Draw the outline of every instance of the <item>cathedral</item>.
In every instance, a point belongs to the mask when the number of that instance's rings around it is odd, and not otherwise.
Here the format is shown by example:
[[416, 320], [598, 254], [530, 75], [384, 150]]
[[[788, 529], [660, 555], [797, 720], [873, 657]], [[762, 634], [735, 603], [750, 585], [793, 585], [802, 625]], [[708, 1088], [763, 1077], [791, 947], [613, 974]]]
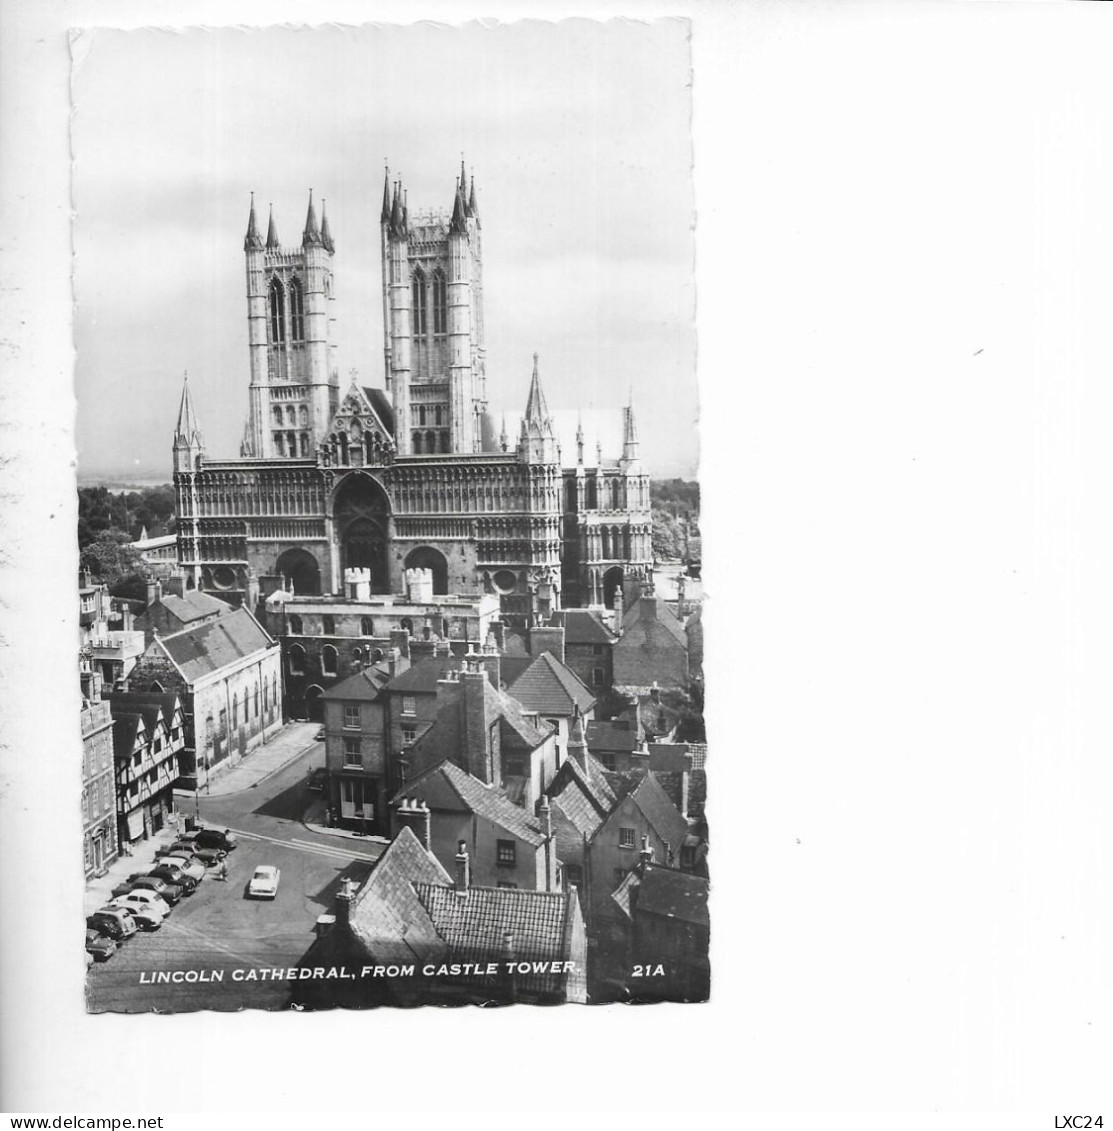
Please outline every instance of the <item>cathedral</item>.
[[652, 561], [649, 481], [640, 464], [633, 401], [624, 409], [623, 451], [614, 458], [585, 459], [582, 425], [577, 431], [575, 459], [563, 462], [535, 356], [517, 442], [494, 428], [487, 401], [483, 298], [482, 228], [474, 183], [461, 168], [450, 208], [410, 213], [403, 184], [386, 176], [380, 218], [385, 388], [341, 384], [336, 363], [336, 248], [323, 204], [319, 223], [311, 194], [301, 242], [283, 246], [272, 210], [264, 239], [252, 202], [244, 241], [249, 359], [248, 416], [238, 459], [208, 457], [186, 381], [172, 448], [178, 529], [178, 565], [187, 585], [251, 607], [279, 587], [300, 595], [342, 594], [347, 570], [359, 570], [376, 594], [401, 594], [410, 568], [430, 571], [434, 594], [498, 595], [502, 619], [512, 626], [538, 622], [560, 607], [610, 605], [625, 583], [647, 580]]

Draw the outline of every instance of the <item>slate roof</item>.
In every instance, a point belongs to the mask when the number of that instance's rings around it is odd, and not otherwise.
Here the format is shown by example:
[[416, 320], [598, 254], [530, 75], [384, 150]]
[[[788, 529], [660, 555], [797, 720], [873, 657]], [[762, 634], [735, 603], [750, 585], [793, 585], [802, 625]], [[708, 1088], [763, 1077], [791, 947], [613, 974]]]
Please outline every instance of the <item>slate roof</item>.
[[422, 847], [412, 829], [404, 827], [379, 858], [366, 882], [353, 898], [350, 913], [351, 932], [375, 959], [385, 963], [435, 959], [447, 953], [447, 947], [437, 933], [413, 887], [414, 882], [451, 885], [451, 879], [436, 859]]
[[559, 769], [547, 793], [554, 811], [559, 810], [574, 827], [577, 833], [591, 837], [603, 822], [610, 807], [600, 805], [584, 774], [574, 759], [570, 758]]
[[634, 635], [640, 639], [652, 631], [651, 626], [654, 621], [663, 627], [670, 636], [683, 646], [687, 647], [687, 637], [681, 623], [669, 608], [662, 598], [643, 595], [622, 615], [622, 641], [626, 643], [632, 629], [639, 626], [641, 631]]
[[321, 696], [322, 700], [374, 701], [384, 686], [390, 680], [389, 671], [377, 665], [372, 665], [350, 676], [323, 692]]
[[162, 710], [160, 703], [152, 697], [147, 697], [146, 701], [138, 702], [134, 700], [128, 701], [121, 695], [109, 698], [111, 712], [114, 720], [123, 720], [130, 716], [142, 718], [145, 730], [151, 736], [157, 728]]
[[165, 609], [185, 625], [197, 620], [215, 615], [219, 616], [227, 614], [233, 611], [227, 603], [197, 589], [187, 590], [184, 596], [173, 594], [164, 594], [159, 602]]
[[523, 841], [535, 847], [545, 843], [538, 822], [528, 811], [514, 804], [499, 790], [485, 784], [450, 761], [446, 759], [413, 779], [395, 794], [393, 802], [408, 798], [426, 798], [431, 779], [439, 778], [466, 809], [488, 820]]
[[[568, 957], [566, 942], [572, 893], [478, 887], [470, 887], [464, 896], [453, 887], [416, 881], [413, 886], [437, 932], [449, 945], [454, 960], [498, 960], [506, 955], [505, 934], [513, 933], [514, 954], [517, 961], [561, 960]], [[519, 987], [541, 992], [558, 992], [564, 981], [564, 975], [519, 975]]]
[[612, 644], [618, 639], [617, 634], [613, 633], [602, 620], [598, 612], [585, 609], [567, 609], [560, 614], [565, 631], [565, 645]]
[[640, 783], [631, 792], [629, 796], [661, 838], [669, 841], [672, 850], [678, 853], [685, 837], [688, 833], [687, 823], [670, 800], [658, 782], [653, 772], [647, 772]]
[[121, 704], [121, 710], [132, 710], [150, 705], [157, 705], [161, 710], [165, 721], [170, 725], [176, 712], [180, 709], [180, 701], [174, 692], [137, 691], [113, 692], [104, 697], [111, 702], [115, 702]]
[[273, 641], [246, 609], [239, 608], [212, 621], [178, 633], [156, 638], [150, 647], [162, 649], [175, 665], [187, 682], [192, 683], [219, 671], [223, 667], [254, 654], [272, 645]]
[[640, 877], [634, 908], [635, 914], [648, 914], [707, 927], [709, 920], [707, 905], [709, 886], [707, 878], [669, 868], [649, 865]]
[[586, 736], [589, 749], [628, 753], [637, 748], [639, 741], [639, 726], [633, 719], [623, 718], [611, 720], [592, 720], [587, 723]]
[[114, 753], [117, 758], [129, 761], [135, 752], [137, 736], [142, 719], [138, 713], [132, 712], [117, 712], [112, 710], [113, 726], [112, 730]]
[[387, 691], [411, 694], [436, 693], [438, 681], [442, 678], [442, 673], [447, 670], [459, 671], [465, 666], [462, 657], [451, 656], [449, 657], [428, 657], [413, 665], [390, 681], [387, 686]]
[[582, 713], [594, 707], [596, 699], [570, 669], [548, 652], [542, 652], [508, 687], [508, 693], [518, 700], [525, 709], [542, 715], [571, 716], [578, 707]]

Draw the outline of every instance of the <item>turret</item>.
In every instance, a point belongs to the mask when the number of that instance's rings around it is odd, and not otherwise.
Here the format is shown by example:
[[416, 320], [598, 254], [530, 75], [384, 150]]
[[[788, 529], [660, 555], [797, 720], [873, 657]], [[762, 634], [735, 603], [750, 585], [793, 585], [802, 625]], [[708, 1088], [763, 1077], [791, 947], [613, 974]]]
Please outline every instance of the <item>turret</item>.
[[270, 206], [268, 228], [268, 232], [266, 242], [266, 248], [270, 250], [275, 250], [280, 247], [280, 243], [274, 218], [273, 207], [273, 202]]
[[412, 441], [410, 429], [410, 387], [412, 371], [412, 299], [407, 229], [401, 180], [394, 183], [389, 222], [384, 228], [384, 288], [389, 291], [388, 345], [388, 383], [392, 390], [395, 416], [396, 449], [399, 455], [412, 454]]
[[254, 194], [252, 191], [251, 198], [248, 226], [244, 242], [244, 250], [247, 252], [263, 249], [263, 242], [257, 230], [254, 202]]
[[525, 413], [522, 420], [519, 444], [519, 457], [528, 462], [547, 463], [557, 462], [556, 440], [549, 411], [540, 383], [538, 354], [535, 353], [530, 389]]
[[187, 372], [183, 381], [183, 389], [173, 445], [175, 473], [196, 471], [198, 462], [204, 451], [203, 441], [195, 416], [189, 390]]
[[577, 458], [577, 465], [582, 467], [584, 462], [584, 434], [582, 420], [582, 415], [579, 415], [576, 434]]
[[322, 210], [320, 236], [321, 242], [325, 249], [332, 255], [335, 251], [335, 246], [330, 232], [326, 210], [326, 201], [322, 198]]
[[447, 296], [450, 413], [450, 447], [453, 452], [470, 452], [478, 448], [474, 424], [475, 399], [472, 364], [471, 285], [471, 255], [462, 181], [457, 180], [452, 217], [449, 226]]
[[638, 451], [639, 445], [634, 406], [633, 391], [631, 387], [629, 403], [624, 410], [624, 427], [623, 450], [621, 466], [623, 470], [627, 470], [638, 461]]

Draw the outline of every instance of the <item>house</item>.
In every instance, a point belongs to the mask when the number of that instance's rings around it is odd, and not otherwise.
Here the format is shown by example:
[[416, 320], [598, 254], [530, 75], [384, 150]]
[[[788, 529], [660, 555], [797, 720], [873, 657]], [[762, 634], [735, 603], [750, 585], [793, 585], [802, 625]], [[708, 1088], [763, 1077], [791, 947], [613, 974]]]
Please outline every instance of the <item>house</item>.
[[325, 916], [321, 934], [299, 964], [304, 969], [344, 969], [356, 977], [339, 983], [326, 979], [296, 979], [295, 1003], [305, 1008], [488, 1004], [585, 1002], [587, 948], [583, 919], [575, 893], [508, 889], [475, 884], [467, 843], [459, 844], [450, 870], [443, 867], [410, 827], [402, 827], [359, 890], [352, 891], [346, 882], [336, 897], [335, 917]]
[[89, 879], [103, 872], [117, 857], [115, 786], [113, 770], [113, 720], [108, 702], [84, 699], [80, 717], [83, 747], [82, 784], [82, 807], [85, 877]]
[[[484, 658], [496, 663], [498, 658], [472, 654], [464, 658], [464, 671], [448, 666], [436, 685], [435, 717], [427, 729], [417, 737], [403, 760], [405, 781], [447, 758], [485, 784], [500, 788], [516, 803], [532, 810], [558, 769], [556, 732], [543, 721], [540, 725], [526, 716], [520, 703], [509, 694], [492, 686], [491, 676], [483, 665]], [[403, 721], [411, 704], [403, 696], [401, 704]]]
[[606, 769], [621, 772], [630, 769], [632, 756], [645, 740], [645, 733], [637, 703], [631, 703], [617, 715], [607, 720], [594, 719], [586, 724], [586, 738], [587, 746]]
[[388, 788], [387, 774], [388, 750], [385, 699], [380, 693], [392, 677], [395, 664], [385, 661], [365, 667], [324, 692], [321, 698], [324, 715], [329, 806], [336, 824], [381, 836], [390, 827], [387, 808]]
[[145, 642], [149, 645], [156, 633], [163, 636], [171, 635], [189, 628], [195, 628], [232, 612], [232, 607], [220, 599], [195, 589], [189, 589], [179, 593], [171, 591], [164, 592], [162, 582], [153, 579], [148, 585], [148, 604], [146, 609], [135, 618], [135, 627], [144, 633]]
[[593, 719], [596, 699], [575, 674], [553, 653], [545, 651], [525, 667], [507, 686], [507, 693], [520, 703], [523, 711], [529, 717], [549, 724], [555, 735], [557, 765], [561, 763], [568, 748], [573, 719], [579, 717], [588, 720]]
[[176, 693], [115, 692], [108, 697], [113, 723], [113, 739], [115, 758], [116, 804], [120, 844], [133, 845], [160, 832], [174, 811], [173, 785], [179, 776], [179, 755], [185, 745], [183, 712]]
[[129, 603], [124, 599], [111, 597], [107, 585], [93, 582], [87, 572], [83, 571], [80, 577], [79, 592], [79, 617], [81, 636], [81, 665], [86, 673], [96, 671], [102, 685], [110, 687], [127, 677], [144, 648], [144, 635], [135, 628]]
[[559, 863], [548, 802], [543, 803], [538, 814], [511, 801], [500, 788], [484, 782], [446, 759], [408, 782], [393, 798], [397, 820], [404, 820], [415, 804], [421, 804], [425, 816], [420, 838], [447, 869], [455, 859], [461, 842], [468, 844], [473, 878], [479, 883], [497, 888], [554, 891], [560, 886]]
[[165, 636], [156, 633], [129, 678], [127, 690], [177, 693], [182, 703], [185, 745], [180, 756], [184, 788], [195, 788], [208, 782], [211, 776], [239, 762], [282, 725], [280, 649], [246, 608], [239, 608], [189, 629]]
[[708, 1000], [710, 985], [708, 894], [709, 885], [705, 877], [653, 863], [653, 853], [643, 845], [642, 858], [614, 892], [612, 898], [621, 915], [627, 934], [627, 965], [630, 970], [640, 959], [645, 972], [637, 981], [628, 983], [628, 988], [637, 1000], [702, 1001]]
[[689, 677], [688, 642], [683, 626], [661, 597], [643, 594], [626, 609], [616, 607], [615, 623], [620, 636], [613, 648], [613, 681], [615, 689], [627, 695], [646, 695], [654, 685], [660, 688], [680, 688], [686, 685]]
[[597, 695], [613, 686], [613, 648], [619, 637], [609, 626], [600, 611], [595, 609], [564, 609], [553, 614], [553, 623], [562, 625], [564, 630], [564, 663], [575, 673], [582, 683]]

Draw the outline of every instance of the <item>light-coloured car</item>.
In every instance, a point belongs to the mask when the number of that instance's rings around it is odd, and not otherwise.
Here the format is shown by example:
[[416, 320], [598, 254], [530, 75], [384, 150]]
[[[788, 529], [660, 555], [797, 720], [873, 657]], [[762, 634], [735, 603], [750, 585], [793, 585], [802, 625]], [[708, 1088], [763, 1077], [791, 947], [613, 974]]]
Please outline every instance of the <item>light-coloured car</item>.
[[180, 868], [183, 873], [199, 883], [204, 879], [206, 872], [205, 865], [197, 858], [182, 854], [168, 854], [160, 858], [162, 863], [172, 864]]
[[143, 907], [160, 913], [164, 919], [170, 914], [170, 908], [161, 897], [151, 891], [144, 889], [134, 889], [110, 901], [109, 906], [138, 907]]
[[152, 908], [148, 908], [134, 903], [116, 906], [114, 902], [99, 910], [110, 912], [122, 911], [128, 914], [137, 927], [144, 930], [151, 931], [161, 928], [164, 917], [162, 913]]
[[249, 897], [258, 898], [275, 898], [279, 885], [281, 873], [277, 867], [266, 865], [257, 866], [248, 885], [247, 893]]

